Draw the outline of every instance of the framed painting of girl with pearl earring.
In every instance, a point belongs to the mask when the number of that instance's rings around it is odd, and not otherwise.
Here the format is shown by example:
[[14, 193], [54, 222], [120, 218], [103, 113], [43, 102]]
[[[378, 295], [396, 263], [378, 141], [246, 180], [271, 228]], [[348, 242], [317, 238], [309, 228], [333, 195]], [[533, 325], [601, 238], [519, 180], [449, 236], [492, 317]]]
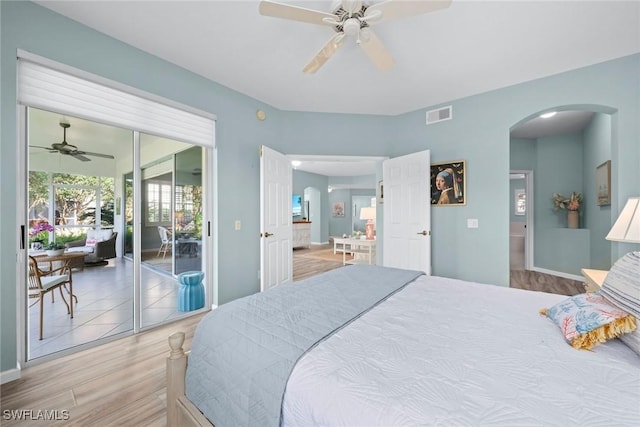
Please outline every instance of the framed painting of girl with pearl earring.
[[463, 160], [446, 162], [431, 164], [430, 170], [431, 192], [431, 205], [440, 206], [462, 206], [466, 205], [466, 162]]

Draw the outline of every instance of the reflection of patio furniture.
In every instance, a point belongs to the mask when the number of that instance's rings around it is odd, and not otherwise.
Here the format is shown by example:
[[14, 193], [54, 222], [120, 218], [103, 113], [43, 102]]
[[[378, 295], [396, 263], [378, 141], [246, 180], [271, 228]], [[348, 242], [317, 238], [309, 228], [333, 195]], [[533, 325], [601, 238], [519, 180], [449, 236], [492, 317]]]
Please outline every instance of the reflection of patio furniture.
[[163, 256], [163, 261], [167, 251], [172, 249], [172, 239], [171, 232], [167, 228], [162, 226], [157, 227], [161, 240], [161, 245], [158, 252], [158, 257], [162, 252]]
[[[73, 317], [73, 300], [72, 275], [70, 267], [66, 265], [56, 270], [43, 271], [38, 268], [38, 260], [32, 256], [29, 256], [28, 293], [29, 298], [39, 298], [39, 339], [43, 340], [43, 299], [46, 293], [51, 292], [52, 302], [54, 302], [53, 292], [57, 287], [72, 319]], [[70, 300], [68, 304], [65, 298], [61, 288], [69, 283], [69, 290]], [[30, 307], [36, 303], [34, 302]]]
[[87, 238], [66, 243], [67, 252], [73, 253], [78, 252], [86, 253], [84, 259], [73, 260], [69, 265], [73, 268], [83, 268], [85, 264], [97, 263], [109, 259], [116, 257], [116, 251], [115, 246], [118, 233], [110, 229], [96, 230], [91, 229], [87, 233]]
[[194, 257], [198, 255], [198, 245], [199, 241], [192, 238], [183, 239], [185, 238], [180, 238], [176, 240], [177, 244], [177, 255], [180, 256], [187, 255], [191, 257]]

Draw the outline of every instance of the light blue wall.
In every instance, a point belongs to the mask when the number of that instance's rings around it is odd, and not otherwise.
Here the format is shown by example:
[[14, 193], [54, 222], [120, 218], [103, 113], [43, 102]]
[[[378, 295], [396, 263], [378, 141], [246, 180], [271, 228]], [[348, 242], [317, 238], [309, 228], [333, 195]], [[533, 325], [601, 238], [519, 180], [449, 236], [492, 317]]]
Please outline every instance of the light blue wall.
[[[329, 228], [329, 236], [341, 236], [344, 234], [351, 235], [352, 233], [351, 224], [352, 226], [351, 217], [352, 212], [351, 205], [351, 191], [347, 189], [336, 189], [329, 193], [328, 194], [328, 204], [326, 212], [327, 213]], [[333, 216], [333, 206], [335, 202], [340, 202], [344, 203], [344, 217], [337, 217]]]
[[[325, 210], [323, 208], [329, 205], [327, 190], [328, 177], [298, 170], [294, 170], [292, 174], [292, 190], [293, 194], [298, 194], [303, 195], [306, 188], [311, 187], [317, 189], [320, 196], [319, 202], [321, 206], [319, 218], [312, 217], [308, 218], [314, 223], [320, 223], [320, 228], [316, 231], [312, 224], [312, 231], [311, 242], [324, 242], [328, 241], [329, 226], [327, 216], [322, 214]], [[316, 212], [315, 202], [311, 209], [312, 213]]]
[[[0, 173], [4, 196], [0, 198], [0, 269], [3, 273], [0, 288], [0, 340], [2, 344], [0, 370], [4, 371], [16, 367], [16, 249], [18, 245], [18, 222], [16, 218], [16, 187], [7, 183], [15, 182], [17, 150], [16, 85], [16, 50], [20, 48], [51, 59], [217, 115], [216, 139], [218, 151], [219, 207], [217, 214], [220, 246], [225, 250], [218, 254], [219, 303], [224, 303], [260, 290], [256, 274], [259, 269], [259, 171], [258, 145], [264, 144], [284, 153], [310, 154], [395, 156], [431, 148], [432, 162], [462, 159], [467, 161], [467, 206], [432, 210], [433, 274], [507, 286], [508, 276], [509, 129], [515, 124], [551, 107], [566, 105], [601, 105], [614, 115], [611, 158], [613, 163], [612, 187], [614, 191], [611, 212], [615, 217], [629, 196], [640, 194], [640, 161], [638, 137], [640, 86], [640, 54], [450, 102], [453, 106], [453, 120], [428, 126], [424, 124], [425, 111], [437, 107], [425, 105], [424, 109], [394, 117], [361, 115], [322, 114], [281, 111], [83, 26], [32, 3], [0, 1], [1, 16]], [[612, 249], [614, 256], [638, 249], [638, 245], [613, 244]], [[466, 218], [478, 218], [479, 229], [466, 229]], [[267, 121], [255, 120], [256, 109], [266, 110]], [[242, 220], [243, 230], [234, 231], [234, 221]]]
[[612, 216], [611, 205], [603, 206], [597, 206], [595, 175], [596, 168], [604, 162], [611, 159], [611, 147], [612, 133], [611, 116], [604, 114], [596, 114], [590, 124], [583, 133], [585, 152], [584, 163], [585, 167], [583, 179], [585, 199], [583, 221], [583, 226], [590, 231], [590, 268], [608, 270], [617, 258], [611, 258], [611, 243], [604, 238], [608, 234], [611, 224], [610, 220]]
[[583, 153], [582, 134], [573, 134], [539, 138], [536, 145], [536, 152], [538, 169], [534, 176], [534, 185], [536, 198], [535, 207], [535, 225], [536, 231], [546, 230], [552, 228], [567, 228], [567, 211], [554, 211], [554, 205], [552, 199], [553, 194], [557, 193], [568, 196], [573, 192], [583, 193]]

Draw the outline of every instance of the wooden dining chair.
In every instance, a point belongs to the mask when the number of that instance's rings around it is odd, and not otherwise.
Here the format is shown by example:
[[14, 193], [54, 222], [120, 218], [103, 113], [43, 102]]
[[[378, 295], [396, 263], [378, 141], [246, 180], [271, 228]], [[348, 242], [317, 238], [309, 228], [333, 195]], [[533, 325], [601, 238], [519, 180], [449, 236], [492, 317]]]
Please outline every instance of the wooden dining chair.
[[[72, 273], [70, 267], [65, 265], [60, 268], [55, 270], [43, 271], [39, 269], [37, 260], [33, 257], [29, 255], [28, 293], [28, 298], [38, 298], [38, 300], [31, 304], [30, 307], [39, 301], [39, 306], [40, 310], [39, 317], [39, 340], [43, 339], [43, 306], [44, 297], [47, 293], [51, 292], [53, 303], [53, 292], [57, 287], [64, 302], [67, 307], [67, 311], [73, 319], [73, 298]], [[68, 292], [70, 296], [70, 302], [66, 301], [62, 288], [69, 284]]]

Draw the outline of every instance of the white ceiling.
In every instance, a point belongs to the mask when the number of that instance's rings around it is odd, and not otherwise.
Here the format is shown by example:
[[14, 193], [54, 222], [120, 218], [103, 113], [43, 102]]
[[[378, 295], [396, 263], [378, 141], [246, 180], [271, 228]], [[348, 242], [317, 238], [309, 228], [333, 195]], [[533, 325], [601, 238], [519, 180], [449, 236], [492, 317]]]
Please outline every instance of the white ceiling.
[[[454, 0], [449, 8], [428, 14], [380, 24], [372, 28], [392, 54], [397, 65], [389, 72], [379, 72], [354, 43], [347, 43], [315, 74], [303, 74], [302, 68], [334, 33], [331, 28], [263, 16], [258, 13], [258, 1], [47, 1], [35, 2], [50, 9], [131, 45], [282, 110], [390, 115], [395, 115], [565, 71], [640, 52], [640, 1], [518, 1]], [[590, 116], [574, 112], [565, 112], [550, 120], [534, 120], [513, 130], [515, 136], [531, 138], [577, 130], [590, 120]], [[299, 169], [330, 176], [345, 175], [345, 170], [375, 172], [371, 158], [345, 166], [346, 158], [337, 163], [324, 159], [308, 160]], [[280, 1], [326, 12], [332, 12], [332, 1]], [[82, 127], [74, 126], [73, 140], [90, 144], [92, 138], [82, 136]], [[56, 121], [46, 138], [58, 142], [61, 130]], [[85, 151], [105, 152], [106, 147], [95, 148], [84, 144]]]
[[[530, 1], [508, 0], [500, 1], [454, 0], [449, 8], [428, 14], [383, 23], [372, 27], [395, 59], [396, 66], [389, 72], [378, 72], [355, 43], [347, 43], [314, 75], [303, 74], [302, 68], [334, 34], [332, 28], [263, 16], [258, 13], [258, 0], [235, 1], [37, 1], [41, 5], [122, 41], [282, 110], [395, 115], [627, 55], [640, 51], [640, 3], [636, 1]], [[332, 12], [332, 1], [280, 1], [327, 12]]]

